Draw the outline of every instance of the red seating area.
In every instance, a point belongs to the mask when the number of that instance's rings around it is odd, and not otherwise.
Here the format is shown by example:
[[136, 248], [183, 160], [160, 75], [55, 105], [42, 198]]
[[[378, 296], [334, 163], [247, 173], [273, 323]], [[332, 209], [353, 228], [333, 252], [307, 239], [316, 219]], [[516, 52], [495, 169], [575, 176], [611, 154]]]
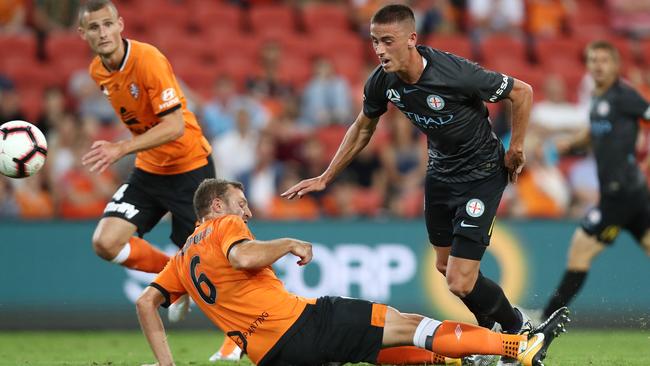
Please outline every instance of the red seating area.
[[[300, 9], [268, 2], [254, 6], [247, 10], [218, 1], [194, 0], [182, 2], [167, 0], [132, 0], [118, 3], [119, 9], [125, 20], [126, 36], [152, 43], [161, 49], [170, 60], [177, 74], [202, 96], [211, 95], [213, 81], [220, 74], [228, 73], [242, 86], [245, 79], [260, 72], [260, 50], [266, 42], [277, 42], [282, 50], [279, 77], [300, 90], [310, 78], [312, 60], [318, 57], [330, 58], [336, 70], [355, 84], [364, 79], [363, 72], [366, 62], [375, 63], [369, 43], [353, 31], [349, 11], [344, 5], [324, 4], [309, 4]], [[583, 75], [582, 52], [585, 43], [599, 35], [604, 35], [620, 49], [624, 64], [650, 60], [650, 41], [643, 43], [638, 56], [634, 54], [628, 39], [612, 36], [607, 27], [605, 10], [586, 0], [580, 2], [580, 8], [572, 19], [572, 38], [539, 39], [530, 47], [521, 40], [505, 35], [485, 37], [475, 49], [466, 35], [432, 35], [420, 42], [469, 58], [481, 56], [483, 66], [515, 76], [540, 88], [546, 73], [559, 73], [575, 88], [575, 80]], [[50, 85], [64, 85], [72, 72], [87, 67], [91, 57], [85, 44], [75, 32], [51, 34], [44, 48], [49, 60], [39, 62], [36, 58], [36, 40], [30, 35], [10, 36], [0, 35], [0, 49], [7, 50], [0, 59], [0, 71], [15, 80], [21, 92], [34, 96]], [[575, 99], [575, 91], [571, 90], [570, 98]]]

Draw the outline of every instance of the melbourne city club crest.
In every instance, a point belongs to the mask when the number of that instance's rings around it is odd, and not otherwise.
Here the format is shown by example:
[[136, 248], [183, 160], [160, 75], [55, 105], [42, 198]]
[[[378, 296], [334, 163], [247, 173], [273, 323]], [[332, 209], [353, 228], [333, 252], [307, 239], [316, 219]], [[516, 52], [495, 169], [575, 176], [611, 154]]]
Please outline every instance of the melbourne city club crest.
[[429, 95], [427, 98], [427, 103], [430, 108], [436, 111], [438, 111], [444, 108], [445, 104], [445, 102], [443, 98], [437, 95]]
[[469, 200], [466, 205], [466, 211], [469, 216], [474, 217], [480, 217], [484, 212], [485, 208], [484, 203], [479, 199], [475, 198]]

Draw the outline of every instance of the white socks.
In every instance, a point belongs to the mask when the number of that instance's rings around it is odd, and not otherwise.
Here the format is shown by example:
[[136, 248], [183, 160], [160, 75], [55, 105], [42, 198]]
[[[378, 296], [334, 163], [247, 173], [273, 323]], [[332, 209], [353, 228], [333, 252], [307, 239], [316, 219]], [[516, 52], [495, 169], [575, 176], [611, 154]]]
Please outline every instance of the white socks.
[[111, 261], [112, 263], [121, 264], [125, 262], [128, 258], [130, 254], [131, 248], [130, 244], [131, 243], [127, 242], [117, 255]]
[[424, 349], [427, 337], [433, 336], [434, 332], [441, 324], [441, 322], [437, 320], [425, 317], [424, 317], [420, 323], [417, 327], [413, 339], [413, 344], [417, 347]]

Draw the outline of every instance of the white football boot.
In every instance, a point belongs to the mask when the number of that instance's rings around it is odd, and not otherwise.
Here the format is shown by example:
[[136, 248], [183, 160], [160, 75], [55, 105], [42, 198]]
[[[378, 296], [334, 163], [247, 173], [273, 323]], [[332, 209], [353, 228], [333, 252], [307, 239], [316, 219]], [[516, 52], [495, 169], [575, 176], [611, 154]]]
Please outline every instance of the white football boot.
[[183, 320], [190, 311], [190, 299], [188, 293], [180, 297], [173, 303], [169, 306], [168, 311], [168, 320], [173, 323], [179, 322], [179, 321]]

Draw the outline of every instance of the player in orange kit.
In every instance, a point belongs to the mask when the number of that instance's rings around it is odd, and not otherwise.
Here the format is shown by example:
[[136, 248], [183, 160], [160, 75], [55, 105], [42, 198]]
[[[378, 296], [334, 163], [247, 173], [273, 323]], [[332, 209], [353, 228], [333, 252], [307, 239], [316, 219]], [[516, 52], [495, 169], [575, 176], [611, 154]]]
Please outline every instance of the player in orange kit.
[[418, 355], [417, 363], [447, 363], [446, 357], [457, 358], [473, 354], [496, 354], [515, 358], [524, 365], [541, 365], [548, 347], [568, 319], [568, 309], [560, 309], [541, 325], [527, 334], [513, 335], [492, 332], [486, 328], [452, 321], [442, 322], [416, 314], [405, 314], [385, 305], [357, 299], [336, 297], [304, 298], [288, 292], [272, 270], [271, 265], [289, 252], [298, 258], [297, 265], [307, 265], [312, 259], [312, 245], [301, 240], [284, 238], [266, 241], [256, 240], [246, 225], [251, 215], [241, 183], [210, 179], [201, 183], [194, 196], [194, 206], [200, 223], [181, 249], [139, 298], [136, 305], [141, 326], [159, 365], [174, 365], [173, 359], [158, 311], [160, 306], [166, 307], [181, 295], [189, 294], [203, 312], [247, 353], [252, 362], [259, 365], [320, 365], [330, 362], [366, 362], [376, 364], [403, 364], [415, 362], [414, 354]]
[[[96, 55], [89, 68], [91, 76], [109, 100], [120, 119], [132, 133], [132, 138], [114, 142], [96, 140], [81, 161], [93, 171], [102, 172], [125, 155], [136, 153], [135, 168], [125, 183], [115, 192], [95, 230], [92, 240], [93, 248], [99, 257], [132, 269], [154, 273], [160, 272], [170, 258], [141, 237], [150, 231], [167, 212], [171, 212], [172, 220], [171, 240], [180, 247], [193, 230], [196, 219], [192, 206], [192, 195], [201, 181], [215, 176], [215, 169], [210, 156], [211, 148], [192, 112], [187, 109], [186, 101], [167, 58], [153, 46], [121, 37], [125, 25], [114, 4], [108, 0], [89, 0], [81, 6], [79, 14], [79, 33]], [[177, 320], [183, 316], [190, 301], [186, 298], [178, 302], [178, 312], [170, 312], [170, 320]]]

